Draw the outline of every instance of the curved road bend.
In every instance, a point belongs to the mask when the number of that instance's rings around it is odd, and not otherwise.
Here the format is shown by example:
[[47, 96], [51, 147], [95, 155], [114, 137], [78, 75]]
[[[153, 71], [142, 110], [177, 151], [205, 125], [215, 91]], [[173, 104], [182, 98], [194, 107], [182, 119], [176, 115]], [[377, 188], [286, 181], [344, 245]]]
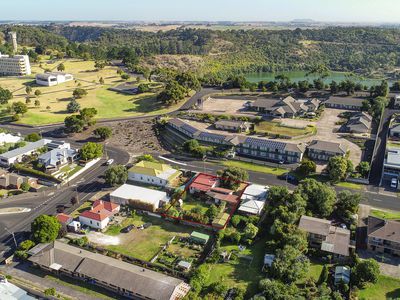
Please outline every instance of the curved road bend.
[[[44, 214], [55, 214], [58, 206], [67, 206], [66, 212], [72, 211], [70, 200], [74, 195], [78, 195], [79, 201], [85, 201], [102, 189], [107, 188], [102, 177], [107, 168], [104, 164], [104, 158], [99, 163], [76, 178], [66, 185], [59, 188], [52, 188], [36, 194], [29, 198], [14, 199], [16, 201], [10, 201], [0, 202], [0, 208], [12, 207], [17, 206], [30, 208], [32, 210], [28, 213], [8, 215], [2, 215], [0, 219], [0, 242], [4, 245], [13, 246], [13, 241], [10, 235], [5, 229], [5, 227], [11, 232], [15, 232], [17, 240], [23, 238], [24, 233], [30, 230], [30, 223], [38, 216]], [[126, 164], [129, 160], [129, 154], [120, 149], [108, 146], [107, 151], [110, 158], [113, 158], [116, 164]]]

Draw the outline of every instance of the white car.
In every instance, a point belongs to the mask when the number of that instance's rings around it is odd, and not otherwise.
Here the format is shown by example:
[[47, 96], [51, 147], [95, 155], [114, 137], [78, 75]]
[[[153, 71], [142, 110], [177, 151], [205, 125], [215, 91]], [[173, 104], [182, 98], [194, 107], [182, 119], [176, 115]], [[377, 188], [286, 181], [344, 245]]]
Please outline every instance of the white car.
[[391, 183], [391, 188], [397, 188], [397, 186], [398, 182], [396, 181], [398, 181], [397, 178], [392, 178]]
[[111, 165], [114, 161], [114, 159], [109, 159], [108, 161], [107, 159], [106, 165]]

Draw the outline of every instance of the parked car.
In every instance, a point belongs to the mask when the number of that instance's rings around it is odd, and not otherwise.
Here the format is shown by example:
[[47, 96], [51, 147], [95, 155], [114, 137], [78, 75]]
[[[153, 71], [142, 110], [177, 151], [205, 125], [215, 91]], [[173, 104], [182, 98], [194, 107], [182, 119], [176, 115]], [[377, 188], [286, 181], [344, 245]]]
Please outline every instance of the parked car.
[[121, 232], [124, 233], [128, 233], [136, 226], [132, 225], [128, 225], [128, 226], [122, 229]]
[[152, 226], [152, 223], [146, 223], [142, 225], [144, 229], [148, 228]]
[[292, 174], [288, 172], [287, 172], [283, 174], [278, 176], [278, 178], [294, 184], [297, 184], [298, 183], [298, 179]]
[[391, 181], [391, 186], [390, 184], [391, 188], [397, 188], [398, 181], [397, 178], [392, 178]]
[[114, 161], [114, 159], [110, 159], [106, 161], [106, 165], [108, 166], [112, 164]]

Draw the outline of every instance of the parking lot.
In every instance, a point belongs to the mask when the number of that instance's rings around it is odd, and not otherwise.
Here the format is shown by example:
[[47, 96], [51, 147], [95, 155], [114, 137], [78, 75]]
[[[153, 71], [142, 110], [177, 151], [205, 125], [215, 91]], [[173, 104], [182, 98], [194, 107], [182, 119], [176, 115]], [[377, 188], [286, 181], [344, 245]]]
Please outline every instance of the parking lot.
[[209, 97], [206, 101], [204, 101], [201, 109], [204, 113], [225, 114], [242, 114], [255, 115], [256, 113], [252, 111], [248, 111], [245, 107], [245, 104], [250, 100], [236, 99], [214, 98]]

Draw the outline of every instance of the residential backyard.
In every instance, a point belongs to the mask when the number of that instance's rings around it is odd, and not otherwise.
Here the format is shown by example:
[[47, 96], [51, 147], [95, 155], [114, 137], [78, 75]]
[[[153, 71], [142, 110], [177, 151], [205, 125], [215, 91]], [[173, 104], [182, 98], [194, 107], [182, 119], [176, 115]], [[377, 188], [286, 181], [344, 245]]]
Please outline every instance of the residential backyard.
[[[146, 216], [144, 215], [134, 215], [136, 216], [126, 218], [120, 225], [113, 225], [104, 233], [107, 235], [114, 236], [119, 238], [119, 245], [107, 245], [105, 248], [130, 256], [144, 260], [150, 260], [173, 236], [182, 237], [188, 237], [194, 230], [193, 228], [173, 223], [160, 218]], [[121, 229], [132, 224], [136, 227], [128, 233], [120, 233]], [[145, 223], [150, 223], [153, 225], [148, 228], [140, 230], [136, 228]]]
[[[25, 91], [26, 86], [31, 86], [33, 91], [31, 95], [31, 101], [28, 105], [29, 111], [17, 122], [33, 125], [45, 124], [59, 122], [63, 122], [64, 118], [69, 114], [66, 109], [67, 105], [72, 98], [72, 93], [75, 88], [84, 88], [89, 94], [77, 100], [82, 108], [87, 107], [95, 107], [98, 112], [97, 118], [119, 118], [131, 116], [138, 116], [148, 114], [155, 114], [164, 113], [178, 108], [179, 104], [168, 106], [164, 106], [161, 102], [157, 100], [155, 92], [151, 92], [135, 95], [124, 94], [109, 90], [109, 88], [124, 82], [118, 74], [116, 67], [107, 66], [103, 69], [99, 70], [94, 69], [94, 61], [71, 60], [73, 59], [53, 63], [41, 62], [42, 68], [37, 64], [32, 64], [33, 75], [22, 78], [9, 77], [0, 79], [0, 86], [12, 90], [14, 97], [8, 104], [19, 101], [25, 102], [25, 98], [28, 96]], [[45, 68], [53, 70], [61, 62], [65, 65], [65, 71], [73, 75], [75, 80], [51, 87], [37, 86], [34, 79], [35, 73], [43, 73]], [[2, 105], [0, 109], [2, 109], [1, 118], [7, 118], [6, 105]], [[39, 97], [34, 97], [33, 92], [38, 90], [42, 93]], [[34, 105], [35, 100], [40, 100], [40, 107]], [[100, 78], [103, 78], [104, 84], [99, 83]], [[137, 79], [131, 78], [132, 81]]]

